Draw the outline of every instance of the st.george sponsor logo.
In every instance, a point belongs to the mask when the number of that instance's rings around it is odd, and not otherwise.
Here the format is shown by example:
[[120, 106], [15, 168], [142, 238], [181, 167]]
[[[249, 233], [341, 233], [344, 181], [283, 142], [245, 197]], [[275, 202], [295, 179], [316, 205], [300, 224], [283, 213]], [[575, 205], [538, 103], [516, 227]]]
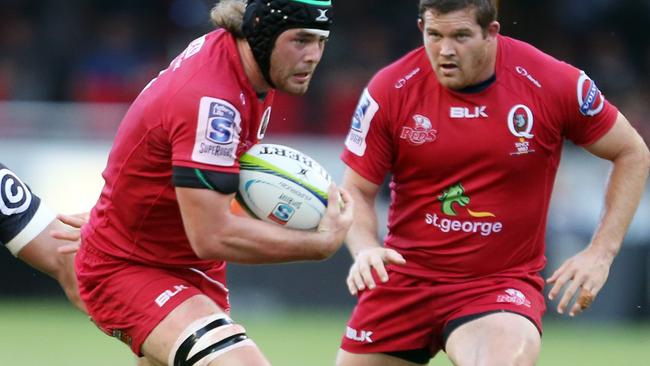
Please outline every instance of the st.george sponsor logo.
[[468, 208], [465, 209], [470, 216], [477, 219], [467, 220], [461, 220], [450, 218], [458, 215], [456, 209], [459, 207], [466, 207], [470, 202], [470, 197], [465, 194], [465, 190], [461, 183], [457, 183], [444, 191], [438, 198], [441, 203], [441, 211], [444, 216], [440, 216], [436, 213], [425, 213], [425, 223], [434, 227], [445, 233], [452, 232], [479, 233], [482, 236], [488, 236], [494, 233], [502, 232], [503, 224], [499, 221], [487, 218], [494, 218], [497, 216], [490, 212], [479, 212], [473, 211]]

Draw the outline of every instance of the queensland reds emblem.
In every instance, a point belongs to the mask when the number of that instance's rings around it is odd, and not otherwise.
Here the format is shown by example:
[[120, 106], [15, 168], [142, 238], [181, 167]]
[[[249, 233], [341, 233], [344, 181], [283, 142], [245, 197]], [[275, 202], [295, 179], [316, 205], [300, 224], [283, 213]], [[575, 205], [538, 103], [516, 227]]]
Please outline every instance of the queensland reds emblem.
[[604, 104], [604, 98], [594, 81], [589, 78], [583, 71], [581, 73], [577, 83], [577, 100], [581, 114], [588, 116], [595, 116], [603, 110]]
[[403, 127], [399, 138], [407, 140], [414, 145], [421, 145], [425, 143], [434, 141], [437, 137], [437, 131], [433, 129], [430, 120], [426, 117], [418, 114], [414, 114], [412, 118], [414, 122], [414, 127], [410, 127], [406, 126]]
[[535, 137], [531, 132], [533, 128], [534, 120], [532, 112], [530, 108], [523, 104], [519, 104], [512, 107], [508, 115], [508, 126], [511, 133], [516, 137], [528, 139]]
[[24, 183], [12, 172], [7, 169], [0, 169], [0, 212], [4, 215], [8, 216], [26, 211], [30, 206], [32, 199], [31, 193]]

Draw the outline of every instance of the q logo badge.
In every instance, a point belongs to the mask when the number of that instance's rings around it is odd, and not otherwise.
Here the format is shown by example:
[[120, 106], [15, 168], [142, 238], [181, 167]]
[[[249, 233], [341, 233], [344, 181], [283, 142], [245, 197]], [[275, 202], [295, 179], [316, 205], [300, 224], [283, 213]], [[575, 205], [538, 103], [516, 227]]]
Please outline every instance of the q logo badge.
[[531, 133], [533, 127], [534, 121], [533, 115], [531, 109], [525, 105], [519, 104], [512, 107], [508, 115], [508, 127], [511, 133], [516, 137], [530, 139], [535, 136]]
[[26, 211], [29, 207], [32, 200], [32, 196], [30, 191], [27, 187], [14, 173], [7, 169], [0, 169], [0, 212], [4, 215], [8, 216]]

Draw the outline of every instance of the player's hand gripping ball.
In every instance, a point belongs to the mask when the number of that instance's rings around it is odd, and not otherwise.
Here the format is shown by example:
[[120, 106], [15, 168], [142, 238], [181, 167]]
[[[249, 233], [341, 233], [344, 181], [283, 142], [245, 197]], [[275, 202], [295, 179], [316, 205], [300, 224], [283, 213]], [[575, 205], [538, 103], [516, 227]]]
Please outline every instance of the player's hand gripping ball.
[[240, 182], [239, 191], [236, 198], [243, 208], [253, 216], [262, 220], [297, 229], [311, 230], [316, 228], [325, 212], [327, 204], [327, 193], [331, 180], [329, 173], [317, 162], [306, 154], [287, 146], [275, 144], [257, 144], [240, 157]]

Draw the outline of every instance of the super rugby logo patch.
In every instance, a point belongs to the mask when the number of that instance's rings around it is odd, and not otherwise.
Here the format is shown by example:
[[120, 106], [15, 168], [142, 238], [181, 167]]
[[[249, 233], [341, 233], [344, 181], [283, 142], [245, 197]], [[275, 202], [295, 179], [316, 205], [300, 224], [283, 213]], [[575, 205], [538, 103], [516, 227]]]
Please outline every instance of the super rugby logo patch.
[[581, 73], [577, 83], [577, 100], [581, 114], [588, 116], [595, 116], [603, 110], [605, 102], [604, 97], [596, 85], [594, 81], [589, 78], [583, 71]]
[[202, 97], [200, 102], [195, 140], [192, 156], [193, 161], [214, 165], [225, 166], [233, 166], [236, 158], [236, 150], [240, 141], [241, 127], [241, 117], [240, 113], [233, 105], [226, 101], [221, 99], [208, 97]]
[[378, 104], [371, 96], [367, 89], [365, 89], [359, 101], [351, 123], [351, 127], [345, 142], [346, 147], [353, 153], [359, 156], [363, 156], [367, 147], [366, 142], [366, 137], [368, 133], [372, 119], [379, 108]]
[[3, 215], [7, 216], [24, 212], [28, 209], [31, 203], [32, 199], [31, 193], [27, 187], [14, 173], [7, 169], [0, 169], [0, 211]]

